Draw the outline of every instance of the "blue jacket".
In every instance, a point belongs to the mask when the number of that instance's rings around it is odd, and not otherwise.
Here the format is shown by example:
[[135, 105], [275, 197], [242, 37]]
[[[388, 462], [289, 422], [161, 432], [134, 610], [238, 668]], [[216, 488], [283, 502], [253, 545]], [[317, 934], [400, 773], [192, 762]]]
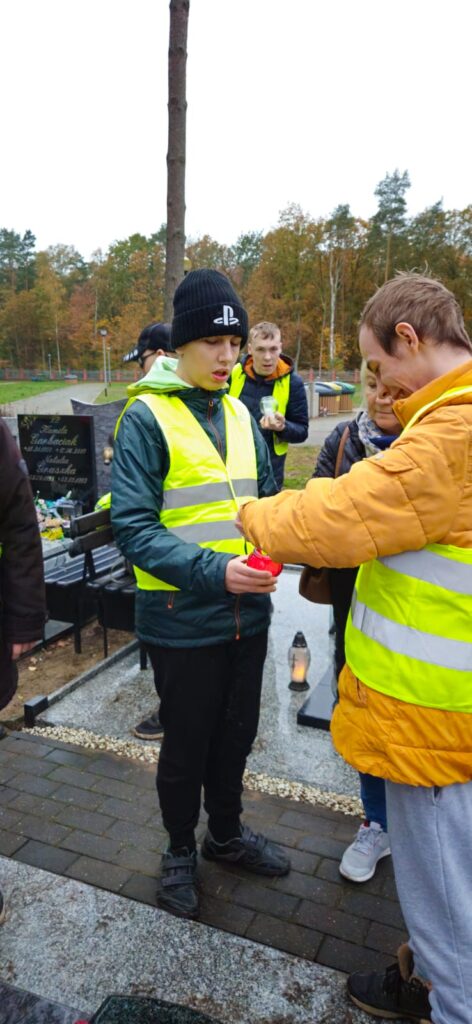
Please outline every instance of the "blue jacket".
[[[271, 602], [269, 597], [250, 594], [235, 596], [226, 591], [224, 582], [226, 565], [232, 556], [183, 541], [166, 529], [158, 520], [163, 498], [163, 482], [169, 470], [169, 455], [164, 435], [154, 415], [144, 403], [136, 401], [125, 412], [120, 423], [115, 444], [112, 473], [112, 497], [111, 516], [116, 541], [126, 558], [139, 567], [158, 576], [179, 589], [175, 591], [138, 591], [136, 606], [136, 631], [142, 642], [169, 647], [187, 647], [211, 645], [254, 635], [269, 627]], [[175, 360], [160, 356], [146, 377], [128, 390], [133, 395], [148, 392], [177, 394], [186, 404], [216, 447], [218, 435], [226, 458], [225, 418], [221, 400], [225, 391], [209, 392], [186, 385], [174, 372]], [[257, 461], [259, 498], [277, 493], [268, 453], [257, 426], [252, 422]]]
[[[304, 383], [301, 377], [294, 372], [293, 361], [290, 357], [283, 354], [279, 359], [278, 378], [290, 374], [290, 397], [285, 415], [286, 421], [285, 429], [277, 435], [280, 440], [295, 444], [305, 441], [308, 436], [308, 407]], [[268, 378], [254, 373], [252, 356], [246, 356], [242, 363], [246, 378], [240, 397], [258, 424], [262, 416], [259, 402], [263, 396], [272, 395], [275, 382], [275, 377]], [[278, 490], [283, 486], [285, 455], [277, 455], [274, 450], [273, 431], [260, 430], [269, 450], [272, 467]]]

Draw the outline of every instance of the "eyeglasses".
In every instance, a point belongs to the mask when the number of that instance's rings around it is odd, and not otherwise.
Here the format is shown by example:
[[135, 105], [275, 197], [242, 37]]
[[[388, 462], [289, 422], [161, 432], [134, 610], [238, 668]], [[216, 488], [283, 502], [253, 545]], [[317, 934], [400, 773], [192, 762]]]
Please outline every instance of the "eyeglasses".
[[146, 359], [150, 357], [155, 355], [155, 352], [152, 350], [147, 350], [138, 357], [138, 363], [141, 369], [144, 369], [144, 364]]

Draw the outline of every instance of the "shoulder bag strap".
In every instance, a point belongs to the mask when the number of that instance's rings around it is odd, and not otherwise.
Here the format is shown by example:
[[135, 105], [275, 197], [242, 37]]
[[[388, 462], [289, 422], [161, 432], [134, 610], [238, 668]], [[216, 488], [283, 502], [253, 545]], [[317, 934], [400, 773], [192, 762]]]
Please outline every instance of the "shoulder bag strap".
[[349, 425], [347, 425], [342, 433], [336, 459], [334, 477], [338, 477], [340, 473], [341, 464], [344, 451], [346, 443], [350, 433], [349, 429]]

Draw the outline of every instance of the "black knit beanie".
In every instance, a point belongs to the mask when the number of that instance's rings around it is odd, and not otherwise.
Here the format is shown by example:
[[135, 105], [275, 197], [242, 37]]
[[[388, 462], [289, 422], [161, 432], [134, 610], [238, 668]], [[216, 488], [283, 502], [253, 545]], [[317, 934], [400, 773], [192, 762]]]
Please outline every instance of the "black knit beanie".
[[171, 335], [171, 343], [173, 349], [200, 338], [228, 335], [236, 335], [242, 339], [242, 344], [246, 344], [248, 333], [248, 319], [246, 311], [232, 285], [226, 276], [218, 271], [210, 269], [201, 269], [188, 272], [175, 291], [173, 302], [174, 308]]

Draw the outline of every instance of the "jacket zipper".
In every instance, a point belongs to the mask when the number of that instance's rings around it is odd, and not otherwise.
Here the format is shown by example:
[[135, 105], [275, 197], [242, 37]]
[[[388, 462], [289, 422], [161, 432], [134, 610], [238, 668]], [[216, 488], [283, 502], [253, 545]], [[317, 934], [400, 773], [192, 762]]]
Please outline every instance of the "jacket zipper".
[[[212, 431], [215, 435], [218, 451], [223, 462], [224, 462], [224, 455], [221, 437], [212, 420], [212, 413], [214, 404], [213, 399], [210, 399], [208, 405], [208, 414], [207, 419]], [[235, 612], [236, 632], [235, 639], [240, 640], [240, 630], [241, 626], [240, 617], [240, 597], [237, 595], [235, 603]]]
[[208, 405], [208, 412], [207, 419], [211, 429], [214, 434], [216, 439], [217, 447], [218, 451], [223, 462], [224, 462], [224, 454], [222, 441], [219, 433], [213, 422], [212, 417], [212, 413], [214, 404], [213, 399], [210, 399]]

